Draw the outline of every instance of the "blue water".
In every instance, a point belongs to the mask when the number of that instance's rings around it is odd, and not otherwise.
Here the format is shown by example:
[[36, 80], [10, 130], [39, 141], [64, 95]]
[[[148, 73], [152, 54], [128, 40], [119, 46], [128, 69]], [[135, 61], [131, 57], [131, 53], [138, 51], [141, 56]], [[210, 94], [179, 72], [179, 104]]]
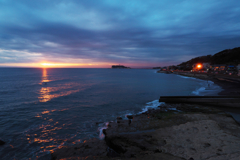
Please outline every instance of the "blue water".
[[172, 74], [162, 74], [156, 73], [156, 70], [138, 69], [48, 69], [0, 68], [0, 138], [6, 142], [5, 146], [0, 146], [0, 155], [1, 159], [50, 159], [50, 152], [63, 145], [71, 145], [82, 142], [87, 139], [95, 137], [99, 137], [99, 128], [103, 126], [105, 122], [114, 120], [118, 116], [123, 116], [130, 113], [132, 114], [141, 112], [147, 107], [156, 107], [159, 105], [158, 100], [160, 96], [181, 95], [215, 95], [219, 92], [220, 88], [212, 83], [192, 78], [188, 78]]

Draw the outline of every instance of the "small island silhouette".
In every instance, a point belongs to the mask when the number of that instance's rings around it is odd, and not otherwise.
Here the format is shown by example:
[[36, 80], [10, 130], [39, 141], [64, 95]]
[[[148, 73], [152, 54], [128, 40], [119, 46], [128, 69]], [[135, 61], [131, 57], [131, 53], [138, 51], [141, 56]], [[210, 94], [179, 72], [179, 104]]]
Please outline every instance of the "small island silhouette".
[[128, 67], [121, 65], [112, 65], [112, 69], [130, 69], [130, 67]]

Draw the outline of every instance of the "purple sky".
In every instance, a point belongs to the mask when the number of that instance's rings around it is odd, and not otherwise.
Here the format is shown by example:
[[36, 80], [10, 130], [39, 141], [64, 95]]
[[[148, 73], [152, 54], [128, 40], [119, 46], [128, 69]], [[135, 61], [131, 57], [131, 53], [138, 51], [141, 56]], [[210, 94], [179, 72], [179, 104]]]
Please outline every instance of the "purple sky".
[[91, 65], [93, 67], [108, 67], [113, 64], [120, 64], [127, 65], [131, 67], [148, 67], [169, 65], [173, 64], [175, 65], [197, 56], [213, 54], [225, 49], [240, 47], [240, 0], [203, 0], [199, 1], [181, 0], [147, 0], [71, 0], [43, 0], [39, 1], [25, 0], [0, 0], [0, 66], [19, 66], [25, 64], [32, 66], [41, 62], [53, 62], [58, 63]]

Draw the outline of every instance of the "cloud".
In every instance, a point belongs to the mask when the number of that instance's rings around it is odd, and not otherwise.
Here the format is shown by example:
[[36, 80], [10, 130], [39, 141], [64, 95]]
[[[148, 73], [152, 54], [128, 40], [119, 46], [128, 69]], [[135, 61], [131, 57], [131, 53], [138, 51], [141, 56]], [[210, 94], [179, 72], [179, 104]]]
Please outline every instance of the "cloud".
[[[73, 61], [85, 61], [88, 63], [100, 63], [126, 64], [136, 66], [155, 66], [171, 64], [178, 64], [185, 60], [192, 57], [216, 53], [224, 49], [239, 47], [240, 33], [240, 2], [236, 0], [230, 0], [227, 2], [214, 0], [190, 1], [184, 0], [158, 1], [148, 0], [150, 1], [137, 0], [129, 1], [125, 0], [81, 1], [74, 0], [64, 1], [54, 0], [50, 1], [44, 0], [36, 2], [25, 0], [12, 1], [0, 0], [0, 63], [32, 63], [43, 60], [60, 62]], [[34, 53], [40, 54], [35, 57]]]

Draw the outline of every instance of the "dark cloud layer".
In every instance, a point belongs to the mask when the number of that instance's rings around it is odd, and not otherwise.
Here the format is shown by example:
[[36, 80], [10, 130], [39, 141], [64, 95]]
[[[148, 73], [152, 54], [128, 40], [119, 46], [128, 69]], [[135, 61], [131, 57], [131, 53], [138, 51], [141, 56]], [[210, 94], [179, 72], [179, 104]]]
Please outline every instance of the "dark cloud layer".
[[20, 0], [16, 1], [6, 0], [0, 0], [0, 63], [32, 63], [44, 60], [59, 62], [90, 63], [96, 63], [101, 62], [113, 64], [119, 63], [137, 66], [157, 66], [180, 63], [196, 56], [213, 54], [224, 49], [232, 48], [240, 46], [240, 1], [236, 0], [221, 1], [217, 0], [187, 1], [189, 0], [154, 1], [136, 0], [131, 1], [119, 0], [88, 1], [86, 0], [78, 1], [70, 0], [66, 1], [56, 0], [44, 0], [40, 1]]

